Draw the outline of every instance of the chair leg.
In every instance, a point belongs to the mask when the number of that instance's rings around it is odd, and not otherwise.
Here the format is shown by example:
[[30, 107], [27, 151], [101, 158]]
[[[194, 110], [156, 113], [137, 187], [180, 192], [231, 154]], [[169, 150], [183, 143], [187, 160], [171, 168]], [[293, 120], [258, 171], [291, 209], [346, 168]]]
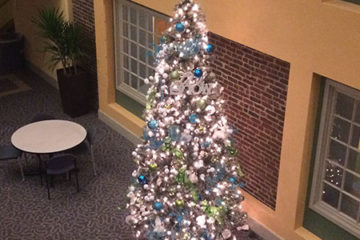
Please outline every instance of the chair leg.
[[76, 184], [77, 188], [77, 192], [79, 192], [80, 191], [78, 177], [78, 173], [79, 172], [75, 171]]
[[96, 171], [96, 167], [94, 154], [93, 147], [94, 146], [90, 145], [90, 149], [91, 159], [93, 167], [93, 172], [95, 177], [97, 175]]
[[23, 168], [22, 164], [21, 163], [21, 158], [20, 156], [17, 160], [18, 164], [20, 168], [22, 179], [23, 182], [25, 179]]
[[48, 196], [48, 200], [50, 200], [50, 187], [49, 182], [48, 175], [45, 176], [46, 182], [46, 184]]

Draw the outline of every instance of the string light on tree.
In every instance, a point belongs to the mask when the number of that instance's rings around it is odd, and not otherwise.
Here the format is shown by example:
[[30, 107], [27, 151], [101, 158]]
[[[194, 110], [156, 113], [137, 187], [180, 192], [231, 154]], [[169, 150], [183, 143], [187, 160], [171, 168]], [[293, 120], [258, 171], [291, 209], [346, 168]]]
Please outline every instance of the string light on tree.
[[144, 81], [150, 85], [144, 117], [147, 123], [143, 131], [145, 143], [138, 145], [132, 155], [138, 167], [133, 173], [135, 180], [129, 188], [128, 196], [129, 200], [127, 207], [130, 212], [125, 221], [133, 227], [136, 239], [163, 240], [207, 240], [236, 239], [234, 233], [237, 227], [246, 229], [246, 213], [241, 210], [241, 203], [244, 199], [241, 192], [243, 174], [235, 156], [237, 152], [230, 137], [232, 132], [224, 115], [224, 101], [221, 97], [222, 87], [216, 82], [216, 75], [211, 71], [210, 62], [215, 46], [208, 41], [205, 19], [198, 5], [192, 0], [182, 0], [176, 7], [174, 18], [170, 19], [170, 26], [161, 38], [160, 45], [157, 49], [155, 74]]

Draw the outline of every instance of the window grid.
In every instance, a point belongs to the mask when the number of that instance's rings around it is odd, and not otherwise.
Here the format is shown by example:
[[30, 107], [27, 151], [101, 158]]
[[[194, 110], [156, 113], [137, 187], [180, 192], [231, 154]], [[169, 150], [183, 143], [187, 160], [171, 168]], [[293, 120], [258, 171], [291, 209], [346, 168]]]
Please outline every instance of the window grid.
[[[310, 208], [321, 214], [358, 237], [360, 236], [360, 190], [354, 187], [355, 182], [360, 186], [360, 171], [358, 166], [360, 166], [360, 138], [359, 129], [360, 125], [359, 121], [360, 105], [360, 92], [327, 79], [324, 101], [324, 105], [320, 129], [321, 132], [318, 140], [317, 158], [314, 171], [312, 191], [310, 201]], [[339, 94], [350, 100], [352, 105], [346, 105], [349, 114], [344, 115], [343, 111], [338, 109], [338, 101], [345, 103], [347, 102], [339, 99]], [[326, 193], [330, 196], [330, 201], [325, 194], [326, 190], [330, 192]], [[337, 147], [330, 144], [338, 144]], [[341, 180], [341, 184], [336, 182]], [[329, 171], [332, 169], [334, 174]], [[332, 148], [336, 147], [332, 152]]]
[[[157, 34], [157, 21], [167, 21], [166, 17], [157, 13], [125, 0], [114, 0], [115, 4], [117, 4], [115, 15], [116, 20], [115, 24], [117, 32], [115, 37], [116, 45], [116, 52], [115, 56], [116, 64], [116, 88], [141, 103], [145, 105], [145, 95], [147, 91], [147, 87], [144, 82], [144, 79], [148, 76], [153, 75], [155, 68], [152, 63], [154, 59], [148, 53], [155, 51], [155, 45], [162, 35]], [[117, 53], [120, 53], [120, 57]]]

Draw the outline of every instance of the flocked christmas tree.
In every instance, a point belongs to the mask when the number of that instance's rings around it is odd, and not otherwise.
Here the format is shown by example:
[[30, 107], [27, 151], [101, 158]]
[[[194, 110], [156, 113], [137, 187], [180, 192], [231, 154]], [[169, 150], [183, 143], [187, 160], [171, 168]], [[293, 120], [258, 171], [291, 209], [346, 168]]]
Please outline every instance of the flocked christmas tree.
[[139, 167], [133, 172], [134, 182], [129, 188], [128, 203], [129, 214], [125, 221], [132, 226], [137, 239], [192, 239], [236, 239], [234, 233], [237, 228], [245, 226], [246, 214], [241, 208], [243, 197], [241, 192], [243, 172], [234, 157], [236, 152], [230, 137], [232, 131], [228, 126], [223, 110], [225, 102], [221, 97], [222, 87], [218, 84], [209, 64], [215, 46], [208, 43], [207, 31], [204, 18], [197, 5], [191, 0], [183, 0], [177, 5], [174, 18], [170, 20], [170, 27], [163, 35], [156, 56], [156, 64], [155, 75], [148, 78], [147, 82], [151, 86], [148, 92], [145, 118], [147, 125], [144, 129], [145, 143], [137, 146], [132, 156]]

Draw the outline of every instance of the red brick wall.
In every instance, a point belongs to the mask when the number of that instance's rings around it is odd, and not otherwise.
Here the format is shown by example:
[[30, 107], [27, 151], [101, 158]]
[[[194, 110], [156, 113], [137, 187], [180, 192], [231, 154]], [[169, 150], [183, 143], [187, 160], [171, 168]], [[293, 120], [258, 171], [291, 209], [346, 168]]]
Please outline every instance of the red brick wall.
[[89, 72], [91, 77], [90, 82], [93, 93], [94, 99], [92, 99], [94, 107], [97, 108], [98, 103], [97, 85], [97, 73], [96, 50], [95, 36], [94, 15], [94, 11], [93, 0], [73, 0], [73, 11], [74, 21], [80, 25], [84, 31], [85, 36], [87, 37], [89, 49], [89, 57], [85, 60], [83, 64], [84, 68]]
[[215, 57], [212, 63], [213, 68], [225, 90], [225, 98], [227, 101], [227, 115], [231, 125], [237, 131], [234, 137], [236, 141], [236, 146], [238, 150], [238, 158], [247, 176], [245, 189], [251, 194], [271, 208], [275, 208], [282, 138], [287, 92], [290, 64], [284, 61], [260, 52], [212, 33], [209, 33], [209, 42], [215, 45]]

